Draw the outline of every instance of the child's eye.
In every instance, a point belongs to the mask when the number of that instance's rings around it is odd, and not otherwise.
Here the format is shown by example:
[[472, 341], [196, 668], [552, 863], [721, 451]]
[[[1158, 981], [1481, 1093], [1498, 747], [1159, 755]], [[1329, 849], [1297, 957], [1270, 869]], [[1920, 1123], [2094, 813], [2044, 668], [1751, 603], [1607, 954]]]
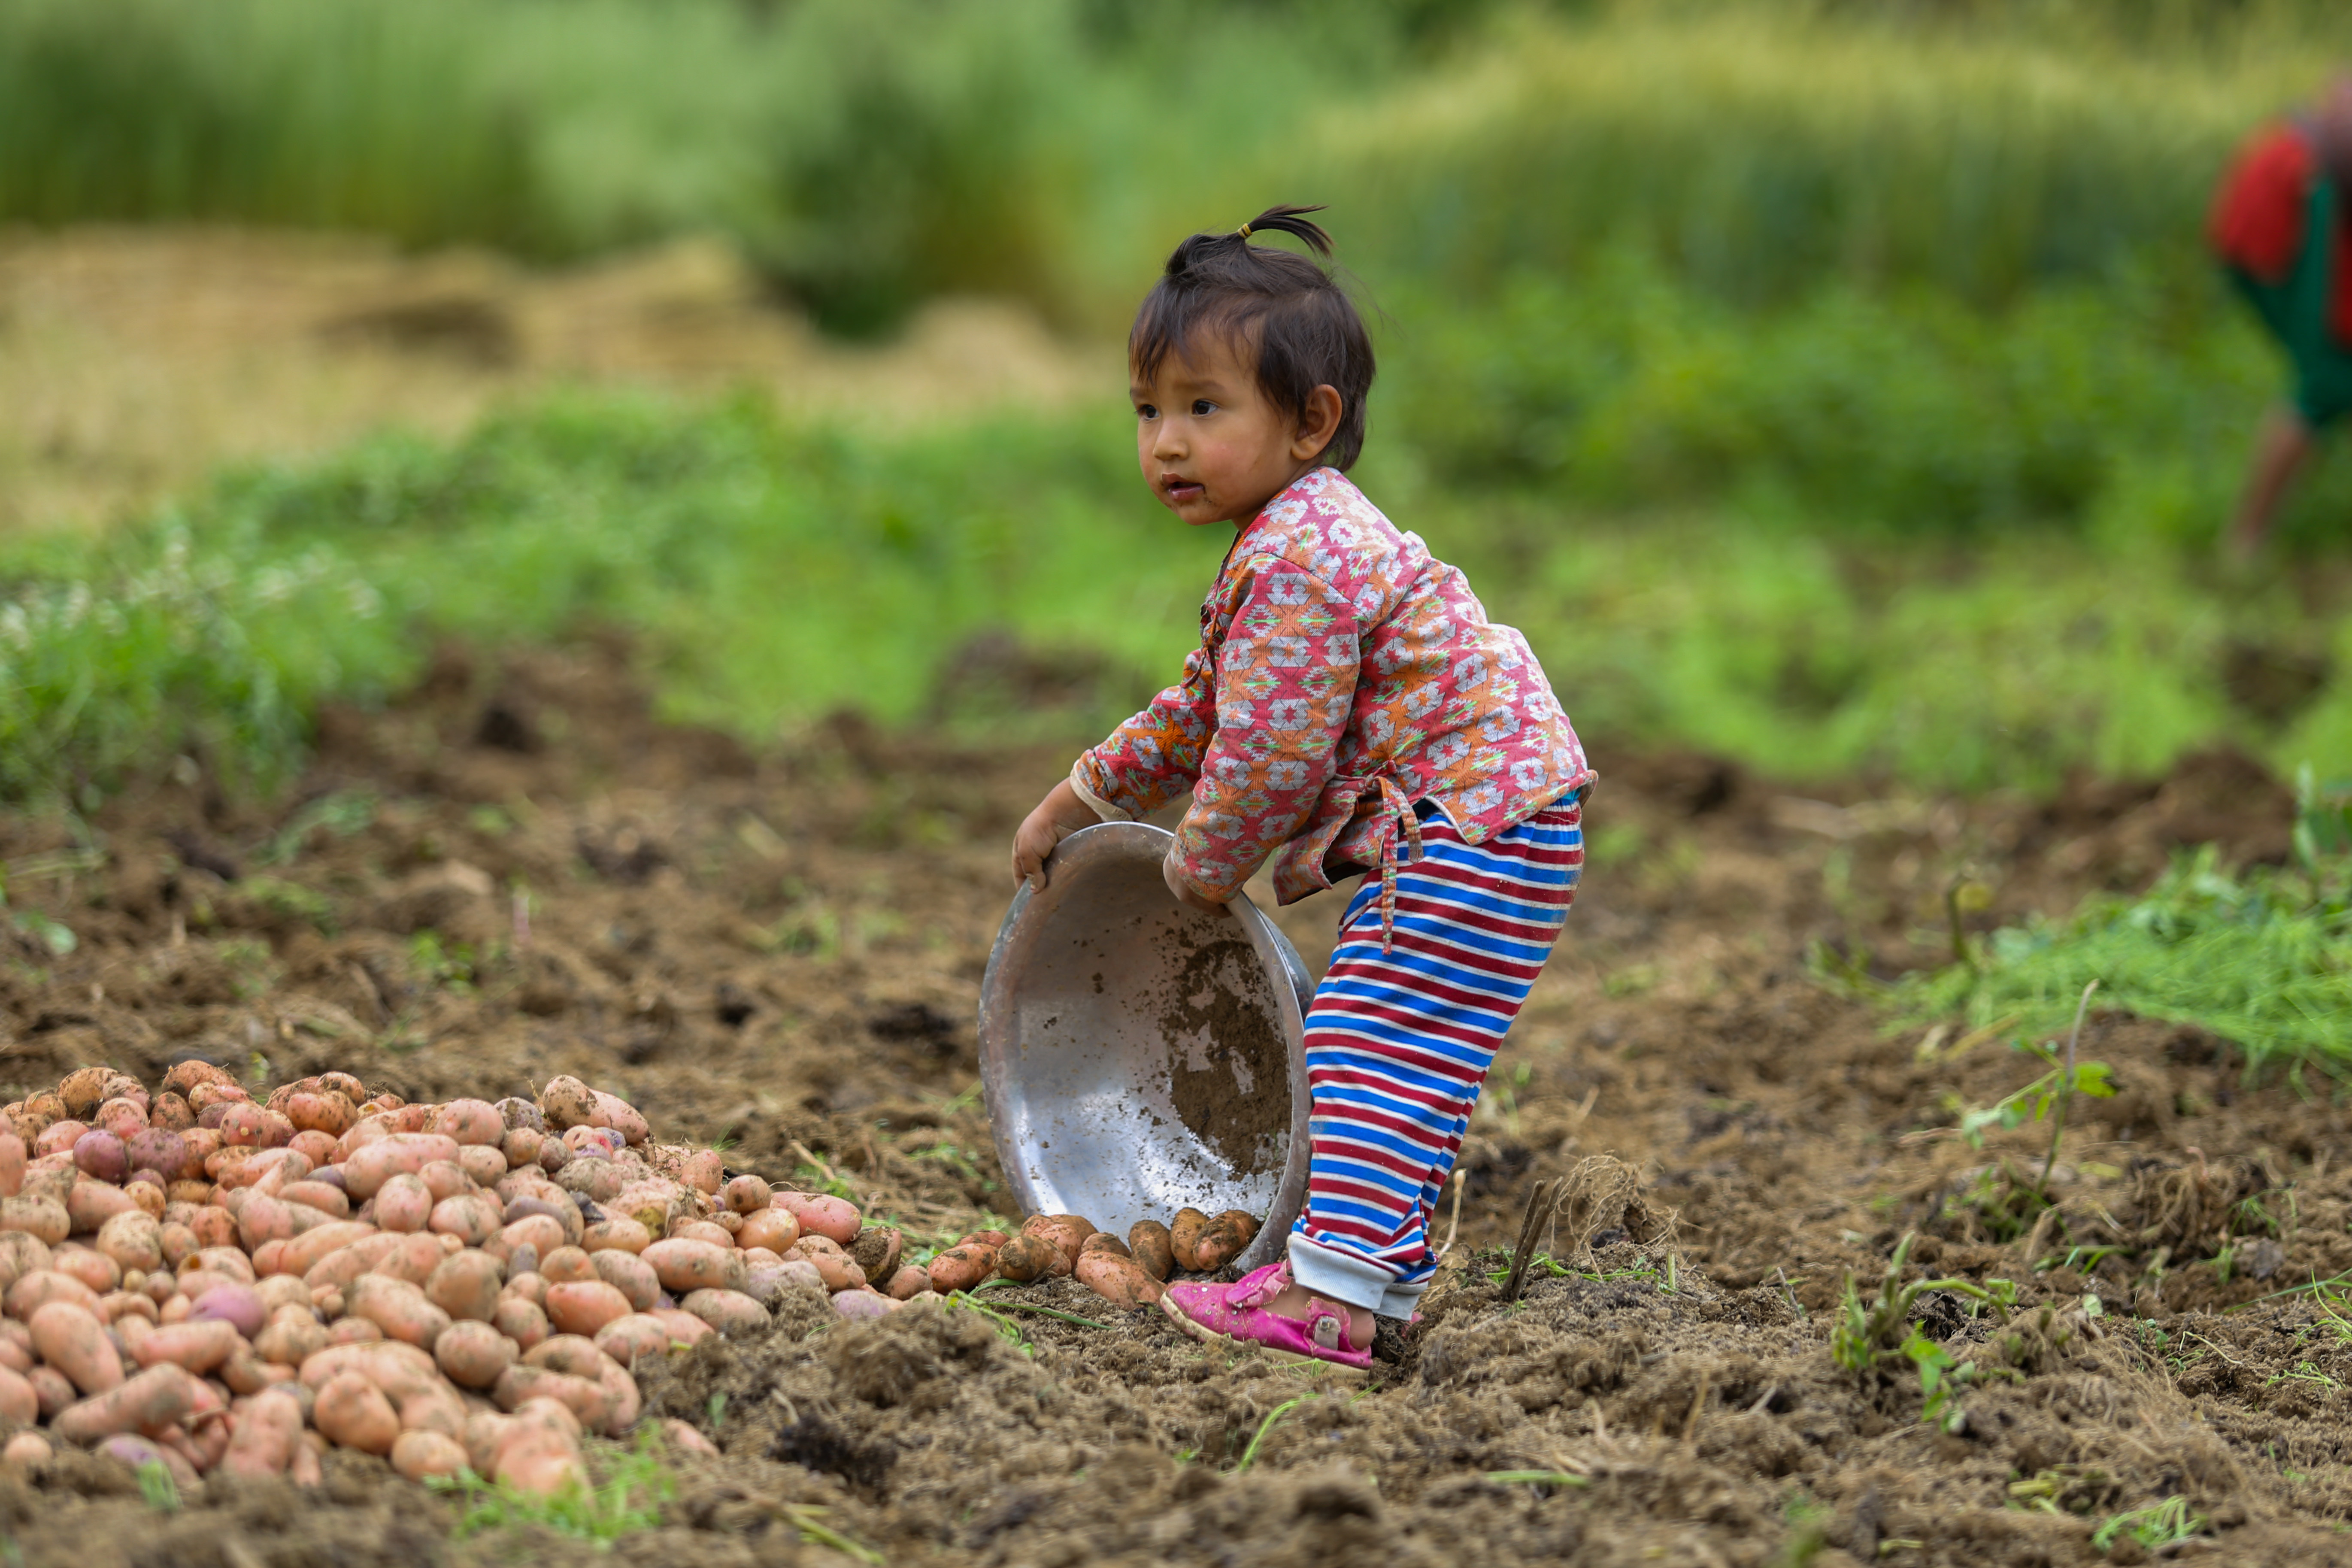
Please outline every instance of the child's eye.
[[1137, 404], [1136, 412], [1139, 419], [1151, 419], [1158, 416], [1158, 411], [1155, 405], [1148, 404]]
[[1214, 411], [1215, 405], [1207, 399], [1197, 399], [1192, 405], [1192, 412], [1195, 417], [1205, 416]]

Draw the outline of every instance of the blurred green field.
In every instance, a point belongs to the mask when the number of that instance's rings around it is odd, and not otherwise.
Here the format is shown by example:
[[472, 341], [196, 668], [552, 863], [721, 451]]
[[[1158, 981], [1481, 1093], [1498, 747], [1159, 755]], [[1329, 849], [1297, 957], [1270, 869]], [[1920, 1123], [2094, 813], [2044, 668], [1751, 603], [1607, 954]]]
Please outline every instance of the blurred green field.
[[1570, 273], [1610, 247], [1634, 243], [1657, 265], [1719, 297], [1750, 304], [1799, 299], [1823, 279], [1931, 286], [1983, 305], [2053, 279], [2098, 277], [2127, 259], [2191, 264], [2208, 183], [2246, 128], [2311, 91], [2328, 60], [2352, 52], [2352, 15], [2313, 0], [1650, 0], [1542, 5], [1485, 0], [15, 0], [0, 20], [0, 221], [211, 220], [368, 229], [417, 244], [473, 242], [534, 257], [566, 258], [686, 231], [731, 235], [783, 289], [839, 327], [877, 328], [939, 290], [1013, 292], [1076, 328], [1121, 325], [1139, 279], [1187, 228], [1234, 224], [1275, 199], [1329, 201], [1351, 262], [1379, 292], [1408, 280], [1484, 297], [1524, 268]]
[[[0, 220], [212, 219], [348, 227], [564, 258], [667, 233], [720, 229], [830, 325], [882, 331], [915, 300], [950, 290], [1017, 294], [1079, 333], [1117, 330], [1173, 238], [1283, 196], [1321, 198], [1379, 323], [1383, 364], [1362, 480], [1530, 635], [1577, 720], [1599, 743], [1687, 743], [1798, 780], [1860, 773], [1908, 788], [2048, 788], [2071, 766], [2139, 774], [2216, 742], [2352, 777], [2352, 658], [2338, 548], [2352, 469], [2327, 462], [2287, 519], [2291, 569], [2231, 581], [2211, 569], [2211, 542], [2279, 371], [2203, 258], [2200, 225], [2215, 170], [2247, 130], [2307, 91], [2352, 36], [2345, 13], [2298, 0], [2179, 3], [1428, 5], [1221, 4], [458, 0], [23, 0], [0, 14]], [[672, 710], [764, 736], [844, 707], [982, 734], [1085, 734], [1174, 671], [1222, 543], [1172, 525], [1131, 473], [1129, 416], [1111, 386], [1097, 411], [904, 429], [781, 423], [763, 403], [573, 397], [516, 411], [451, 444], [387, 435], [322, 463], [247, 470], [103, 538], [24, 538], [0, 557], [0, 796], [91, 798], [178, 753], [255, 784], [284, 775], [318, 700], [396, 688], [434, 634], [528, 640], [600, 622], [635, 629]]]

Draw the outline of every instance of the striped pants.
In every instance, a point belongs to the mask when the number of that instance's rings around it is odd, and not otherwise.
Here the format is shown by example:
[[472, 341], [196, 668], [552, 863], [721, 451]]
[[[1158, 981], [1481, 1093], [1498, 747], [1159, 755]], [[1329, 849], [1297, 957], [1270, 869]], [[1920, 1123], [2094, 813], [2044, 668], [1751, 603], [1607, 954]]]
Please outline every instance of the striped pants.
[[1427, 1229], [1492, 1060], [1559, 934], [1582, 867], [1581, 803], [1570, 799], [1473, 847], [1432, 803], [1421, 802], [1423, 856], [1399, 868], [1391, 950], [1382, 952], [1379, 877], [1367, 876], [1347, 909], [1331, 963], [1305, 1019], [1305, 1053], [1311, 1099], [1311, 1155], [1307, 1204], [1289, 1237], [1292, 1276], [1316, 1296], [1406, 1318], [1435, 1268]]

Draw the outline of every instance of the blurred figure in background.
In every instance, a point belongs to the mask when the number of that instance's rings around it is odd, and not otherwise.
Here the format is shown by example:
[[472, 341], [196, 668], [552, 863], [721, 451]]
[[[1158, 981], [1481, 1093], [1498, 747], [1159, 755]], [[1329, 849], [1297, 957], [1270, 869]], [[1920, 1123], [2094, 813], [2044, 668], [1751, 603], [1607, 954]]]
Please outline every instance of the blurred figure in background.
[[2241, 561], [2260, 550], [2288, 487], [2311, 456], [2318, 432], [2352, 408], [2352, 233], [2347, 233], [2347, 193], [2352, 193], [2352, 72], [2336, 76], [2310, 111], [2262, 132], [2242, 152], [2218, 193], [2210, 232], [2225, 268], [2289, 356], [2294, 379], [2290, 402], [2269, 414], [2258, 436], [2248, 480], [2225, 543]]

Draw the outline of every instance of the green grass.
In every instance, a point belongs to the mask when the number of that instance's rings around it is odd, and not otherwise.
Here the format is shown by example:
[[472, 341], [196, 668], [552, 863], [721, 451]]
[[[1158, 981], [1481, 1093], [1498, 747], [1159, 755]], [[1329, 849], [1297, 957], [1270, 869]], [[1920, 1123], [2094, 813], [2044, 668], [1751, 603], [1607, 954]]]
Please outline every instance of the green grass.
[[2220, 867], [2210, 846], [2185, 855], [2143, 897], [2095, 897], [2070, 919], [2036, 921], [1996, 931], [1962, 963], [1898, 981], [1885, 994], [1899, 1014], [1916, 1020], [1959, 1016], [1979, 1027], [2011, 1019], [2024, 1037], [2063, 1031], [2085, 984], [2098, 981], [2097, 1003], [2137, 1016], [2200, 1026], [2242, 1047], [2250, 1072], [2282, 1063], [2340, 1072], [2352, 1061], [2352, 843], [2343, 796], [2322, 797], [2305, 776], [2296, 864], [2287, 868], [2255, 867], [2234, 874]]
[[838, 326], [873, 328], [937, 290], [1012, 291], [1094, 328], [1123, 322], [1136, 282], [1188, 227], [1228, 226], [1276, 198], [1332, 201], [1348, 257], [1379, 289], [1412, 283], [1482, 295], [1521, 268], [1573, 274], [1609, 245], [1633, 243], [1709, 295], [1749, 304], [1801, 299], [1819, 279], [1933, 287], [1984, 304], [2054, 279], [2104, 277], [2132, 258], [2190, 261], [2210, 175], [2250, 125], [2306, 92], [2352, 42], [2341, 7], [2277, 0], [2230, 6], [2078, 0], [1996, 0], [1963, 8], [1744, 0], [1595, 3], [1048, 0], [16, 0], [0, 13], [0, 222], [191, 219], [366, 229], [414, 244], [470, 242], [557, 259], [691, 231], [730, 234], [782, 284]]
[[[1079, 739], [1120, 716], [1177, 669], [1224, 539], [1175, 525], [1133, 477], [1124, 409], [884, 436], [781, 423], [764, 404], [568, 398], [503, 415], [449, 444], [386, 436], [320, 462], [238, 471], [165, 517], [106, 536], [18, 542], [0, 561], [0, 795], [94, 802], [132, 774], [181, 758], [237, 787], [268, 786], [298, 763], [311, 713], [329, 696], [367, 700], [413, 679], [434, 635], [499, 643], [548, 639], [598, 623], [633, 630], [668, 711], [765, 740], [844, 709], [971, 737]], [[2266, 721], [2234, 706], [2221, 675], [2235, 645], [2326, 655], [2344, 637], [2327, 575], [2217, 588], [2202, 553], [2089, 521], [2073, 529], [1985, 522], [1943, 544], [1772, 500], [1769, 451], [1728, 469], [1713, 495], [1597, 512], [1533, 489], [1439, 480], [1417, 449], [1385, 429], [1361, 477], [1376, 500], [1468, 572], [1494, 614], [1526, 629], [1578, 722], [1596, 739], [1696, 745], [1797, 781], [1864, 773], [1918, 789], [2047, 788], [2071, 765], [2140, 774], [2215, 742], [2352, 777], [2352, 685], [2329, 674], [2301, 708]], [[2105, 432], [2115, 466], [2168, 456], [2130, 451], [2128, 426]]]
[[460, 1540], [483, 1532], [533, 1526], [589, 1543], [602, 1552], [625, 1535], [659, 1526], [662, 1504], [677, 1496], [676, 1478], [661, 1456], [661, 1438], [656, 1427], [646, 1426], [633, 1448], [597, 1445], [604, 1481], [594, 1486], [576, 1482], [551, 1495], [532, 1494], [504, 1481], [493, 1484], [465, 1469], [453, 1479], [431, 1478], [426, 1485], [451, 1497], [460, 1505], [454, 1534]]

